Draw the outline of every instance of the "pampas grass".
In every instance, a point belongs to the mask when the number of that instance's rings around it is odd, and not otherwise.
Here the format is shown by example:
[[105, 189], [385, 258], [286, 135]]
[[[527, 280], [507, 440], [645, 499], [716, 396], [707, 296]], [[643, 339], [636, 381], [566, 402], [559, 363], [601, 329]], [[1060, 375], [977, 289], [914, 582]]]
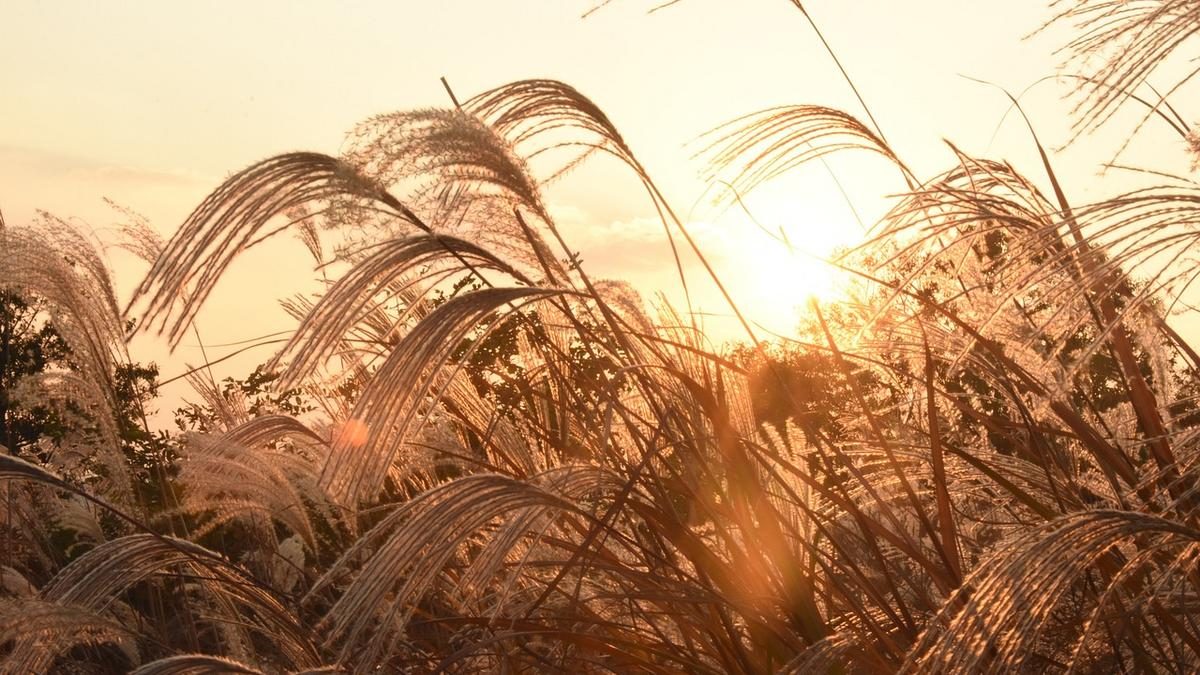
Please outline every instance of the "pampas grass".
[[[915, 176], [876, 129], [839, 110], [803, 105], [747, 115], [712, 133], [707, 155], [715, 172], [733, 170], [738, 194], [832, 151], [869, 150], [894, 165], [909, 186], [861, 245], [832, 262], [859, 279], [852, 300], [811, 309], [808, 325], [774, 353], [753, 337], [740, 355], [719, 353], [669, 305], [651, 311], [629, 285], [590, 278], [545, 206], [542, 188], [599, 152], [615, 156], [639, 178], [674, 247], [700, 250], [610, 118], [574, 87], [537, 79], [502, 86], [449, 108], [382, 115], [357, 127], [345, 158], [293, 152], [242, 170], [210, 194], [165, 246], [134, 226], [136, 249], [156, 258], [123, 316], [177, 344], [234, 257], [268, 237], [295, 230], [321, 263], [330, 249], [343, 270], [318, 298], [287, 301], [299, 327], [270, 362], [278, 387], [317, 399], [309, 416], [250, 415], [203, 381], [220, 427], [183, 439], [176, 473], [161, 475], [161, 490], [182, 495], [157, 512], [129, 502], [117, 473], [67, 475], [55, 464], [1, 455], [6, 537], [37, 551], [64, 529], [84, 533], [67, 561], [10, 556], [0, 608], [0, 653], [9, 672], [47, 671], [90, 663], [151, 673], [270, 672], [646, 672], [650, 673], [1126, 671], [1193, 672], [1200, 667], [1197, 386], [1200, 357], [1166, 320], [1187, 306], [1198, 199], [1178, 184], [1076, 206], [1061, 187], [1042, 144], [1036, 182], [1008, 164], [955, 151], [955, 165], [934, 177]], [[79, 374], [26, 385], [112, 415], [112, 373], [126, 360], [124, 327], [104, 266], [84, 237], [44, 225], [3, 227], [2, 287], [43, 299], [79, 361]], [[1061, 11], [1083, 31], [1072, 48], [1083, 56], [1123, 48], [1088, 76], [1080, 126], [1098, 124], [1199, 24], [1191, 2], [1074, 3]], [[789, 386], [780, 351], [819, 357], [827, 387], [817, 416], [804, 388]], [[764, 386], [782, 401], [782, 415], [764, 425], [754, 411]], [[104, 436], [77, 440], [77, 453], [112, 458]]]

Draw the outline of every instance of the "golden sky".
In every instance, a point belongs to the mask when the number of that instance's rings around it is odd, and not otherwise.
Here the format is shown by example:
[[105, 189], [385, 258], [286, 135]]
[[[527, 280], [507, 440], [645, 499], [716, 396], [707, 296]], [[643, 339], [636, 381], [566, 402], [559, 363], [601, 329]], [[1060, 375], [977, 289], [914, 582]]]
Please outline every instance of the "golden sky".
[[[439, 77], [446, 76], [461, 98], [514, 79], [549, 76], [572, 84], [604, 108], [717, 263], [739, 302], [768, 329], [786, 332], [795, 319], [789, 305], [823, 282], [820, 274], [768, 246], [762, 234], [736, 213], [719, 213], [709, 203], [694, 155], [698, 134], [740, 115], [780, 104], [815, 103], [861, 112], [840, 75], [798, 11], [786, 0], [685, 0], [653, 14], [643, 0], [618, 0], [582, 20], [593, 1], [550, 0], [383, 2], [8, 2], [0, 6], [0, 93], [0, 207], [13, 225], [28, 221], [38, 209], [85, 220], [101, 232], [120, 218], [101, 201], [104, 196], [145, 214], [167, 235], [224, 176], [270, 154], [300, 149], [337, 153], [347, 129], [370, 115], [408, 108], [448, 105]], [[849, 71], [898, 154], [923, 177], [948, 167], [947, 138], [968, 152], [1007, 159], [1030, 173], [1036, 172], [1033, 145], [1001, 93], [961, 77], [986, 79], [1018, 93], [1057, 70], [1067, 33], [1059, 28], [1024, 39], [1051, 17], [1044, 1], [927, 0], [906, 2], [826, 1], [806, 5]], [[551, 188], [548, 200], [594, 275], [629, 278], [645, 290], [674, 287], [668, 257], [645, 197], [616, 166], [598, 164]], [[828, 173], [838, 174], [866, 218], [878, 217], [882, 196], [904, 188], [877, 160], [847, 157], [802, 169], [751, 202], [760, 220], [820, 255], [836, 243], [853, 243], [859, 228]], [[298, 242], [285, 239], [247, 255], [221, 283], [199, 320], [212, 357], [230, 350], [216, 345], [256, 337], [290, 325], [274, 301], [296, 291], [314, 274]], [[1080, 202], [1112, 190], [1114, 177], [1097, 178], [1096, 169], [1121, 144], [1116, 141], [1072, 145], [1054, 156], [1067, 187]], [[1048, 80], [1021, 98], [1047, 145], [1060, 146], [1069, 138], [1067, 86]], [[117, 256], [118, 287], [129, 291], [144, 268]], [[1131, 153], [1150, 152], [1168, 139], [1149, 129]], [[185, 341], [171, 364], [200, 361], [195, 345]], [[266, 359], [266, 350], [226, 364], [226, 374]], [[701, 309], [718, 314], [727, 312], [713, 293], [699, 294]], [[792, 292], [767, 294], [784, 282]], [[716, 335], [730, 335], [714, 318]]]

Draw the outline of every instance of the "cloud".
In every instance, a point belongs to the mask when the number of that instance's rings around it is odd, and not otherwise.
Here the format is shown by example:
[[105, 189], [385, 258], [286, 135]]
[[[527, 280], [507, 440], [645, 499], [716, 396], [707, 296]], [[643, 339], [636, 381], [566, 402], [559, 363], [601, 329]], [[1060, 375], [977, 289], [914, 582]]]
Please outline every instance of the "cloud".
[[[593, 278], [619, 279], [628, 282], [649, 302], [661, 295], [682, 312], [685, 305], [678, 269], [662, 222], [656, 217], [637, 217], [622, 219], [599, 219], [578, 208], [552, 210], [571, 249], [580, 255], [584, 267]], [[728, 313], [727, 306], [694, 253], [672, 225], [671, 229], [695, 309], [706, 314], [704, 321], [715, 331], [713, 335], [722, 339], [735, 336], [731, 321], [707, 315]], [[738, 235], [727, 226], [704, 221], [697, 221], [687, 224], [687, 230], [710, 264], [723, 276], [736, 269], [746, 243], [737, 241]]]
[[[570, 245], [583, 250], [597, 246], [604, 247], [610, 246], [667, 243], [666, 229], [659, 218], [646, 216], [623, 219], [600, 219], [578, 207], [571, 206], [551, 205], [551, 212]], [[727, 243], [725, 229], [706, 221], [694, 221], [686, 225], [688, 232], [699, 244], [722, 245]], [[677, 230], [672, 224], [670, 228], [675, 238], [679, 239]]]
[[194, 173], [177, 169], [149, 168], [105, 163], [89, 157], [46, 149], [0, 144], [0, 169], [6, 173], [16, 172], [43, 180], [65, 180], [111, 184], [137, 184], [149, 186], [190, 186], [201, 182], [209, 183], [213, 182], [211, 178]]

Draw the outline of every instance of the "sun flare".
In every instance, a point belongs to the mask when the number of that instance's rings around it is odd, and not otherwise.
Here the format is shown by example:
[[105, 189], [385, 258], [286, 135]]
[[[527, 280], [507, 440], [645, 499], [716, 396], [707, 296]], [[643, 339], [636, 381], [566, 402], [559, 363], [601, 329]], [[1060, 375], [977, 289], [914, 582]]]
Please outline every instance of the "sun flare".
[[844, 295], [847, 277], [833, 262], [838, 251], [859, 243], [864, 234], [849, 208], [824, 196], [809, 198], [765, 190], [747, 209], [732, 209], [717, 221], [724, 231], [722, 256], [727, 268], [725, 274], [735, 300], [751, 320], [771, 331], [787, 334], [794, 330], [799, 315], [811, 301], [835, 302]]

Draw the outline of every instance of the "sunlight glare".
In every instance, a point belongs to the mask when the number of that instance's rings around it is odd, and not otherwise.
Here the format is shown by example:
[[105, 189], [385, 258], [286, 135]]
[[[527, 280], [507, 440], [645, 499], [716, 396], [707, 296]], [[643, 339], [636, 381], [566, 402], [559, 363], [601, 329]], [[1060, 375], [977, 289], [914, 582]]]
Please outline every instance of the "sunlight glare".
[[802, 198], [776, 190], [765, 189], [746, 201], [750, 212], [734, 206], [718, 222], [731, 236], [725, 238], [728, 247], [724, 255], [729, 270], [726, 275], [735, 292], [734, 296], [750, 319], [771, 331], [787, 334], [794, 332], [798, 317], [812, 299], [827, 302], [835, 301], [844, 294], [845, 275], [829, 262], [839, 249], [852, 246], [862, 241], [862, 230], [847, 206], [830, 195], [806, 195]]
[[335, 444], [341, 444], [351, 448], [358, 448], [364, 446], [369, 436], [369, 429], [361, 420], [352, 417], [347, 419], [338, 426], [335, 431]]

